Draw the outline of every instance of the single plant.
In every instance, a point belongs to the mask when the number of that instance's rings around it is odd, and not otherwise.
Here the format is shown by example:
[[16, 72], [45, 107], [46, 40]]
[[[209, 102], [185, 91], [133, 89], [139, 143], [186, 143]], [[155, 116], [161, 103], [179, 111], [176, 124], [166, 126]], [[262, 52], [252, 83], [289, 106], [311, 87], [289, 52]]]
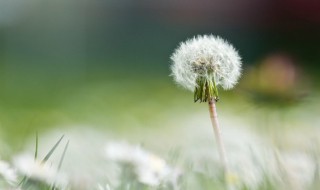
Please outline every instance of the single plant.
[[225, 150], [223, 143], [216, 110], [216, 103], [219, 99], [218, 91], [218, 87], [221, 87], [226, 90], [233, 88], [237, 83], [241, 73], [241, 59], [238, 53], [234, 48], [234, 47], [224, 40], [219, 37], [211, 35], [205, 35], [201, 36], [198, 36], [181, 43], [171, 57], [172, 62], [171, 69], [174, 80], [181, 86], [194, 92], [194, 102], [208, 102], [211, 121], [213, 127], [221, 161], [225, 174], [228, 174], [228, 167]]

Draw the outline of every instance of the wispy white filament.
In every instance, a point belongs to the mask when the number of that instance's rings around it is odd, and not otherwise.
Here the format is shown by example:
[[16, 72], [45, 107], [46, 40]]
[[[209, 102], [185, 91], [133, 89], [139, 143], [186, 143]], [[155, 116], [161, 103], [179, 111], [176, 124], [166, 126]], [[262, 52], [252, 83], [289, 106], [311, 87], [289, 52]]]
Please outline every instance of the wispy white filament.
[[238, 53], [234, 48], [234, 47], [224, 40], [219, 37], [211, 35], [204, 35], [202, 36], [197, 36], [193, 38], [181, 43], [175, 51], [171, 57], [172, 62], [171, 68], [174, 79], [178, 84], [187, 89], [194, 91], [196, 85], [196, 79], [200, 76], [207, 77], [215, 81], [216, 85], [223, 87], [225, 89], [230, 89], [234, 87], [238, 80], [241, 74], [241, 59]]

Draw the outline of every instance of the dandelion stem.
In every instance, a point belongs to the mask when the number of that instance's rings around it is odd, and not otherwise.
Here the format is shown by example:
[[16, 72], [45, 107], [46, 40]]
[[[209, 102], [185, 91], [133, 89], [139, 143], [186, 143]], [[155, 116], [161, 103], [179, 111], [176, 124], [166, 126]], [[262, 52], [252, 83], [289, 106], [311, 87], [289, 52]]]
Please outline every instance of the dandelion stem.
[[217, 113], [216, 108], [216, 100], [212, 98], [209, 101], [208, 100], [210, 116], [211, 120], [215, 135], [215, 137], [218, 147], [219, 155], [222, 166], [223, 166], [224, 174], [227, 175], [229, 170], [227, 162], [225, 150], [224, 145], [222, 139], [221, 131], [219, 125]]

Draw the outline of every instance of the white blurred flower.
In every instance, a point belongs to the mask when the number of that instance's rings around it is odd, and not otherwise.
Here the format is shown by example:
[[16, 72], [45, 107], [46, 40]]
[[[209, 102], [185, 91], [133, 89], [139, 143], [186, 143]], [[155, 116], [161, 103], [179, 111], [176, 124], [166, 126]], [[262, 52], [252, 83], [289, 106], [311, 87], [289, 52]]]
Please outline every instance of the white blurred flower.
[[65, 186], [67, 182], [66, 178], [63, 175], [59, 174], [58, 176], [58, 172], [57, 170], [53, 165], [46, 162], [45, 163], [39, 160], [34, 160], [34, 158], [30, 155], [21, 155], [14, 158], [14, 164], [19, 173], [26, 176], [31, 179], [36, 180], [38, 180], [45, 183], [49, 185], [56, 184], [56, 186]]
[[140, 182], [152, 186], [157, 186], [163, 183], [170, 183], [174, 184], [172, 179], [176, 179], [181, 173], [176, 169], [174, 169], [167, 165], [166, 161], [160, 158], [155, 155], [144, 150], [139, 146], [133, 146], [126, 143], [108, 143], [106, 147], [106, 157], [113, 161], [131, 164], [133, 166], [135, 174], [136, 174]]
[[10, 184], [15, 184], [13, 183], [17, 182], [17, 176], [15, 170], [11, 168], [9, 164], [6, 162], [0, 160], [0, 176], [1, 176]]
[[172, 169], [168, 166], [164, 160], [151, 154], [147, 154], [143, 156], [145, 157], [143, 158], [141, 157], [140, 163], [137, 163], [136, 172], [139, 178], [139, 181], [146, 184], [153, 186], [155, 186], [159, 185], [163, 181], [169, 180], [168, 179], [172, 171]]
[[204, 35], [202, 36], [198, 36], [181, 43], [170, 58], [174, 62], [171, 66], [172, 74], [175, 81], [183, 87], [192, 91], [198, 86], [197, 81], [198, 77], [203, 77], [226, 89], [232, 89], [237, 82], [241, 73], [241, 59], [238, 53], [234, 48], [234, 47], [224, 40], [219, 37], [211, 35]]
[[[118, 185], [118, 166], [114, 163], [107, 163], [105, 157], [104, 147], [106, 140], [112, 137], [108, 134], [110, 133], [99, 131], [95, 126], [75, 125], [70, 126], [66, 125], [67, 126], [59, 126], [54, 130], [41, 134], [41, 145], [38, 150], [40, 158], [42, 158], [46, 155], [40, 153], [46, 153], [52, 145], [57, 142], [57, 136], [61, 136], [61, 128], [63, 128], [63, 132], [70, 142], [60, 170], [58, 176], [58, 182], [61, 177], [62, 182], [67, 181], [68, 186], [72, 187], [72, 189], [80, 190], [93, 189], [99, 184], [103, 184], [107, 178], [108, 182], [111, 187]], [[58, 164], [61, 158], [61, 154], [63, 150], [63, 144], [62, 142], [50, 158], [51, 163]], [[34, 149], [34, 138], [32, 138], [25, 148], [27, 152], [32, 152]]]

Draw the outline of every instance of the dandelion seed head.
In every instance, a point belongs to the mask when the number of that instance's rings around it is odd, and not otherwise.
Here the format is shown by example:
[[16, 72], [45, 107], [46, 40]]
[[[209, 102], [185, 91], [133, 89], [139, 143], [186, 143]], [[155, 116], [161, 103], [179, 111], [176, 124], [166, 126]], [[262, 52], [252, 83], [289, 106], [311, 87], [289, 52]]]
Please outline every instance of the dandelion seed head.
[[171, 57], [172, 62], [171, 69], [173, 78], [178, 84], [187, 89], [193, 91], [197, 85], [196, 81], [198, 77], [204, 77], [215, 81], [216, 85], [220, 86], [224, 89], [232, 89], [237, 82], [241, 74], [241, 59], [238, 53], [234, 48], [234, 47], [224, 40], [219, 37], [211, 35], [205, 35], [201, 36], [199, 35], [180, 44]]

